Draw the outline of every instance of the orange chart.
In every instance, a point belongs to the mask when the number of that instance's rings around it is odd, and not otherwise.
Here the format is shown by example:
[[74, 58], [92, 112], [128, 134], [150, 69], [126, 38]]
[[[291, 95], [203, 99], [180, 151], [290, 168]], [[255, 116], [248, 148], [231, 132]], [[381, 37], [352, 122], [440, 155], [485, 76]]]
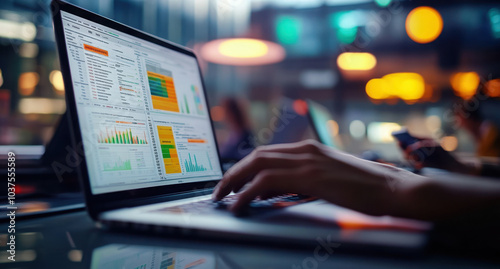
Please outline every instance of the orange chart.
[[163, 159], [165, 168], [165, 173], [168, 174], [180, 173], [182, 172], [177, 151], [173, 134], [172, 127], [168, 126], [157, 126], [161, 149]]
[[169, 71], [158, 68], [154, 68], [157, 73], [149, 70], [147, 71], [149, 84], [152, 98], [153, 108], [155, 109], [174, 112], [179, 112], [179, 108], [177, 99], [173, 77], [171, 72]]

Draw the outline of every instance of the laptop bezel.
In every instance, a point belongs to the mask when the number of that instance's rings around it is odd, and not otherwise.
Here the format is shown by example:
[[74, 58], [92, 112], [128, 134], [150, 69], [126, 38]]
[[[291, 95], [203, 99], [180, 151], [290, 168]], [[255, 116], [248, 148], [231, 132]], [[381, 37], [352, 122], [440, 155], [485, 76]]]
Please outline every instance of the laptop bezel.
[[[198, 69], [205, 97], [205, 106], [209, 108], [205, 86], [197, 57], [193, 51], [188, 48], [183, 47], [104, 17], [84, 9], [60, 0], [52, 0], [51, 5], [51, 9], [56, 43], [61, 67], [61, 71], [63, 75], [69, 125], [73, 146], [77, 152], [81, 152], [81, 163], [75, 167], [80, 181], [85, 198], [88, 212], [92, 218], [97, 219], [100, 213], [108, 210], [125, 207], [140, 203], [139, 201], [151, 198], [158, 198], [163, 197], [167, 198], [169, 194], [174, 194], [194, 192], [211, 188], [221, 179], [191, 183], [187, 183], [163, 186], [152, 187], [100, 194], [93, 194], [91, 190], [90, 180], [85, 157], [81, 146], [83, 145], [82, 134], [79, 123], [73, 86], [61, 14], [61, 10], [102, 25], [147, 41], [154, 43], [195, 58], [198, 64]], [[217, 144], [213, 122], [209, 120], [212, 133]], [[218, 147], [216, 147], [220, 168], [222, 171], [222, 164]], [[208, 108], [208, 114], [210, 120], [211, 118], [210, 111]]]

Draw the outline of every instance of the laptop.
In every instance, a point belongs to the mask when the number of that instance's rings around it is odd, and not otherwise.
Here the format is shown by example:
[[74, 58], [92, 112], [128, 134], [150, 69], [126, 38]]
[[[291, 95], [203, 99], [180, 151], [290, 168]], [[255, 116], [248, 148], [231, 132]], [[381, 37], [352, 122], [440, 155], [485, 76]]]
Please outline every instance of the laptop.
[[[318, 103], [311, 100], [306, 100], [308, 109], [307, 113], [309, 120], [311, 126], [318, 141], [323, 144], [339, 150], [344, 150], [340, 139], [338, 138], [338, 123], [334, 121], [334, 119], [329, 110], [324, 106]], [[336, 128], [337, 130], [332, 130]]]
[[[251, 206], [259, 212], [243, 217], [236, 217], [210, 198], [213, 188], [223, 175], [204, 85], [196, 55], [191, 50], [124, 25], [59, 0], [52, 0], [51, 5], [56, 40], [65, 86], [69, 123], [76, 156], [66, 159], [66, 165], [77, 171], [81, 182], [89, 215], [101, 226], [129, 231], [144, 231], [166, 234], [248, 240], [252, 241], [318, 245], [318, 240], [341, 243], [344, 249], [354, 245], [385, 247], [400, 251], [420, 249], [425, 245], [429, 223], [385, 217], [369, 216], [319, 200], [306, 202], [298, 195], [285, 195], [272, 201], [257, 201]], [[275, 202], [293, 206], [274, 207]], [[268, 209], [271, 203], [272, 210], [259, 211], [259, 207]], [[230, 203], [233, 196], [224, 202]]]

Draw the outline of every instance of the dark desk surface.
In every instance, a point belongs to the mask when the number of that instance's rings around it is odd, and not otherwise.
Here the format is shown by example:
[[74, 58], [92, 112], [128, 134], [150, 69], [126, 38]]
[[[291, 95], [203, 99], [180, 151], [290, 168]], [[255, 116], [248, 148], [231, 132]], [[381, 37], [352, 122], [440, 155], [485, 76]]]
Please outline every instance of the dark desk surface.
[[[410, 268], [500, 268], [500, 264], [488, 260], [459, 255], [446, 254], [431, 252], [415, 257], [393, 257], [389, 255], [379, 256], [338, 251], [329, 254], [325, 252], [315, 255], [314, 248], [295, 249], [243, 244], [236, 242], [218, 242], [206, 240], [189, 239], [118, 233], [98, 229], [85, 211], [20, 221], [16, 225], [16, 262], [7, 261], [8, 254], [6, 250], [7, 236], [6, 223], [2, 223], [2, 232], [0, 232], [0, 268], [125, 268], [243, 268]], [[160, 262], [152, 266], [149, 262], [155, 259]]]

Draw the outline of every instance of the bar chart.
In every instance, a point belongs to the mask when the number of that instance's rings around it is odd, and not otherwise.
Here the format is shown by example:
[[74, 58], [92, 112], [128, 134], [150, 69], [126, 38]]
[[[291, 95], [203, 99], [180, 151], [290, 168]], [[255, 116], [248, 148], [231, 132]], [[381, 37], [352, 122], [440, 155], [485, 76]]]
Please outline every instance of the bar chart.
[[207, 152], [188, 152], [187, 154], [185, 153], [182, 154], [184, 158], [183, 159], [184, 168], [185, 172], [202, 172], [210, 170], [213, 170], [213, 168], [209, 157]]
[[180, 112], [172, 72], [155, 66], [147, 65], [147, 71], [148, 79], [151, 95], [153, 108], [155, 109], [174, 112]]
[[163, 161], [166, 175], [167, 174], [181, 173], [182, 172], [175, 143], [173, 131], [171, 126], [161, 126], [157, 126], [157, 127]]
[[105, 127], [105, 131], [101, 130], [98, 137], [98, 143], [109, 144], [148, 144], [147, 137], [145, 131], [138, 131], [137, 129], [133, 130], [132, 128], [125, 128], [125, 129], [115, 126], [113, 127]]
[[130, 159], [122, 160], [119, 156], [115, 161], [111, 160], [111, 162], [104, 162], [103, 165], [103, 171], [107, 172], [110, 171], [128, 171], [132, 170], [131, 162]]

